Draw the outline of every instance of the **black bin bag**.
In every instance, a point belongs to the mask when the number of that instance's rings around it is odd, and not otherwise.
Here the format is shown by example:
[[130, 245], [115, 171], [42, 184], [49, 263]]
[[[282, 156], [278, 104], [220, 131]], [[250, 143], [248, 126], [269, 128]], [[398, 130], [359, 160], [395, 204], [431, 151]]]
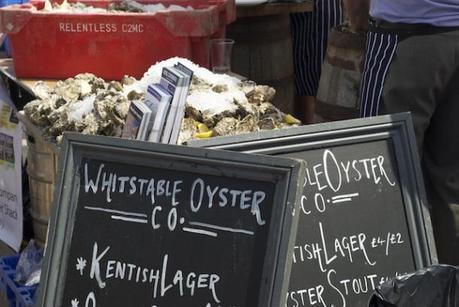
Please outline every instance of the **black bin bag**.
[[377, 287], [372, 296], [369, 302], [369, 307], [459, 307], [459, 267], [444, 265], [434, 265], [409, 274], [407, 274], [391, 279]]

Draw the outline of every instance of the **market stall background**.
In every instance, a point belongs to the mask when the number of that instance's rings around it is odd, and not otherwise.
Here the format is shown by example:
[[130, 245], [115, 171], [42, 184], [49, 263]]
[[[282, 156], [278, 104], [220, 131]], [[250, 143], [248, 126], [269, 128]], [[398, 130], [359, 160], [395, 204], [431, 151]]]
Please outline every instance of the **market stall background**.
[[[107, 90], [116, 88], [126, 96], [127, 100], [118, 95], [125, 105], [137, 99], [144, 99], [149, 84], [159, 82], [159, 71], [166, 66], [174, 65], [173, 61], [155, 67], [154, 63], [174, 56], [182, 56], [191, 59], [195, 63], [185, 62], [187, 67], [193, 67], [196, 76], [191, 84], [187, 104], [186, 117], [182, 125], [181, 144], [200, 135], [234, 135], [268, 129], [287, 128], [301, 124], [290, 114], [294, 112], [293, 93], [293, 65], [291, 59], [291, 42], [289, 32], [289, 13], [309, 11], [313, 8], [311, 2], [297, 3], [274, 3], [240, 7], [236, 10], [233, 1], [203, 1], [194, 2], [191, 8], [156, 15], [156, 22], [152, 28], [142, 23], [148, 19], [143, 11], [149, 2], [142, 2], [142, 6], [134, 5], [134, 10], [141, 10], [136, 13], [119, 13], [116, 24], [101, 31], [83, 24], [81, 12], [70, 14], [67, 21], [60, 12], [48, 12], [60, 29], [44, 43], [39, 45], [49, 51], [57, 39], [70, 47], [74, 42], [70, 35], [81, 35], [79, 39], [83, 39], [79, 53], [70, 49], [54, 48], [53, 53], [39, 51], [33, 61], [23, 44], [25, 38], [35, 44], [33, 31], [22, 21], [9, 30], [13, 41], [17, 47], [12, 50], [16, 71], [12, 67], [11, 62], [3, 61], [3, 68], [1, 72], [18, 109], [22, 110], [27, 103], [38, 97], [20, 117], [27, 127], [31, 180], [32, 187], [42, 186], [40, 197], [31, 200], [41, 204], [31, 211], [38, 242], [44, 245], [57, 166], [58, 144], [64, 131], [69, 130], [80, 132], [116, 136], [122, 129], [124, 117], [119, 115], [128, 109], [113, 105], [108, 110], [103, 104], [103, 113], [98, 106], [93, 112], [98, 120], [115, 116], [121, 118], [118, 126], [110, 124], [94, 125], [69, 121], [68, 110], [56, 108], [43, 112], [42, 106], [48, 104], [56, 106], [56, 100], [48, 99], [56, 94], [53, 88], [68, 90], [85, 78], [93, 80], [84, 82], [94, 88], [98, 77], [120, 80], [127, 74], [140, 79], [140, 86], [136, 89], [126, 82], [106, 82], [102, 87]], [[361, 42], [346, 44], [346, 39], [339, 38], [332, 41], [336, 47], [327, 54], [328, 71], [321, 85], [323, 103], [340, 104], [343, 100], [350, 111], [344, 115], [339, 107], [318, 110], [325, 120], [352, 117], [355, 111], [356, 91], [362, 58], [357, 56], [354, 67], [343, 66], [340, 56], [345, 48], [351, 49], [360, 54], [362, 50]], [[222, 78], [213, 78], [194, 63], [210, 68], [209, 42], [212, 38], [223, 37], [225, 33], [236, 40], [233, 56], [233, 72], [238, 73]], [[2, 11], [6, 21], [11, 21], [13, 15], [21, 16], [23, 9], [32, 28], [45, 32], [51, 19], [45, 20], [34, 16], [34, 10], [46, 8], [44, 2], [34, 1], [29, 5], [16, 7]], [[132, 31], [109, 42], [91, 32], [124, 32], [126, 17], [130, 22]], [[204, 88], [217, 101], [220, 96], [223, 108], [202, 108], [202, 100], [208, 96], [195, 94]], [[86, 93], [74, 91], [78, 99], [61, 96], [71, 110], [73, 102], [82, 103], [89, 93], [99, 97], [102, 92], [96, 91]], [[35, 80], [25, 81], [22, 77], [67, 79], [64, 83], [48, 80], [37, 85]], [[136, 42], [148, 40], [154, 45], [147, 45], [144, 53], [135, 48]], [[107, 24], [105, 11], [93, 11], [99, 23]], [[84, 3], [98, 6], [97, 10], [107, 7], [107, 3], [89, 2]], [[147, 51], [156, 50], [157, 45], [164, 47], [159, 53], [145, 55]], [[81, 73], [98, 71], [95, 77], [77, 75]], [[338, 96], [327, 96], [328, 84]], [[152, 29], [162, 29], [156, 36], [148, 37]], [[87, 45], [89, 31], [94, 42]], [[135, 3], [127, 0], [123, 9]], [[118, 52], [109, 52], [115, 44]], [[348, 75], [353, 80], [344, 84], [339, 81], [349, 80]], [[203, 22], [196, 22], [198, 14]], [[337, 69], [342, 74], [336, 78]], [[128, 14], [140, 14], [130, 18]]]
[[[29, 156], [28, 170], [29, 174], [29, 178], [32, 188], [31, 194], [32, 196], [33, 207], [31, 211], [35, 233], [38, 242], [43, 246], [46, 236], [48, 219], [50, 214], [50, 207], [54, 187], [54, 183], [57, 171], [57, 159], [58, 147], [47, 139], [43, 138], [43, 134], [39, 127], [30, 123], [26, 117], [20, 117], [27, 127], [27, 136]], [[24, 36], [16, 39], [16, 52], [13, 50], [15, 62], [21, 65], [15, 65], [10, 61], [6, 60], [2, 62], [3, 67], [2, 72], [3, 79], [7, 85], [11, 96], [15, 102], [18, 110], [22, 110], [30, 101], [35, 99], [35, 96], [39, 96], [42, 89], [46, 87], [54, 88], [60, 81], [46, 80], [40, 84], [40, 91], [35, 83], [39, 79], [48, 79], [52, 76], [57, 79], [60, 72], [49, 70], [49, 64], [45, 72], [39, 73], [35, 70], [29, 74], [21, 68], [27, 68], [40, 69], [40, 65], [36, 66], [31, 66], [26, 64], [21, 53], [24, 49], [22, 43], [24, 40]], [[253, 97], [245, 97], [248, 92], [242, 93], [243, 100], [252, 99], [259, 105], [263, 104], [265, 108], [263, 112], [256, 111], [257, 116], [263, 116], [266, 112], [266, 119], [275, 118], [274, 122], [271, 120], [262, 125], [273, 128], [284, 122], [285, 115], [268, 102], [275, 94], [274, 90], [267, 88], [259, 91], [255, 91]], [[255, 116], [254, 110], [246, 103], [245, 112], [252, 112]], [[288, 125], [294, 124], [298, 124], [295, 118], [290, 117]], [[11, 12], [7, 12], [3, 20], [10, 20]], [[32, 80], [27, 80], [23, 78], [16, 78], [17, 73], [21, 77], [27, 76], [32, 78]], [[249, 126], [247, 132], [259, 126], [254, 121], [255, 126]], [[21, 6], [13, 9], [30, 9], [30, 6]], [[198, 48], [199, 52], [206, 52], [207, 49]], [[40, 7], [40, 3], [36, 2], [32, 4]], [[70, 71], [64, 73], [73, 76]], [[212, 123], [206, 123], [211, 129]], [[223, 130], [214, 129], [215, 131], [226, 132]], [[13, 41], [16, 33], [12, 33]], [[252, 91], [254, 88], [253, 84], [250, 84]], [[37, 106], [43, 103], [37, 101]], [[43, 58], [41, 63], [45, 62], [45, 58]], [[208, 63], [202, 61], [207, 67]], [[19, 36], [25, 34], [20, 32]], [[215, 38], [219, 35], [215, 33]], [[70, 87], [72, 83], [67, 83]], [[30, 209], [26, 207], [26, 212]], [[17, 28], [12, 31], [16, 32]], [[228, 5], [231, 6], [229, 0]]]

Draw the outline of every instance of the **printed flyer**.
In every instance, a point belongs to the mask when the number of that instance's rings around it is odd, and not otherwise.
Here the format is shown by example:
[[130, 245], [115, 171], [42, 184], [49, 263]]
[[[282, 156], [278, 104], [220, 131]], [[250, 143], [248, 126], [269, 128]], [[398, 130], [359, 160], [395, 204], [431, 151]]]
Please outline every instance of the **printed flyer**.
[[15, 108], [4, 85], [0, 82], [0, 239], [18, 252], [22, 240], [23, 232], [23, 220], [22, 179], [21, 175], [22, 169], [22, 149], [21, 145], [22, 139], [22, 126], [16, 116]]

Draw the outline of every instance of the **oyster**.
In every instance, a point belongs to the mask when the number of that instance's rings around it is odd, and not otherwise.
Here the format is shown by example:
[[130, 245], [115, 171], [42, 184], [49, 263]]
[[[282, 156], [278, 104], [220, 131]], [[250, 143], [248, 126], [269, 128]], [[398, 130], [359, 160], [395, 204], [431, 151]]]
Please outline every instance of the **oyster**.
[[81, 123], [81, 125], [78, 130], [82, 133], [85, 134], [93, 135], [98, 134], [99, 130], [99, 125], [98, 120], [95, 114], [94, 113], [90, 113], [86, 115], [84, 119]]
[[126, 75], [122, 77], [121, 83], [124, 85], [131, 85], [137, 82], [138, 81], [134, 78]]
[[235, 135], [258, 131], [257, 119], [252, 115], [248, 115], [239, 122], [234, 132]]
[[224, 117], [216, 124], [213, 130], [215, 135], [218, 136], [234, 135], [234, 131], [235, 131], [238, 124], [238, 120], [236, 118], [230, 117]]
[[139, 100], [143, 98], [144, 96], [144, 94], [139, 92], [135, 90], [132, 90], [128, 92], [127, 96], [128, 100]]
[[278, 128], [278, 127], [275, 120], [274, 119], [270, 117], [267, 117], [260, 120], [259, 119], [258, 125], [261, 130], [272, 130]]
[[247, 96], [250, 102], [254, 104], [260, 104], [264, 102], [268, 102], [272, 101], [276, 93], [274, 88], [264, 85], [257, 85], [252, 91], [247, 94]]
[[72, 102], [78, 100], [80, 97], [81, 90], [80, 86], [81, 85], [76, 82], [72, 82], [71, 78], [64, 81], [58, 81], [57, 83], [54, 91], [56, 95], [60, 97], [67, 102]]
[[181, 125], [181, 128], [178, 140], [178, 144], [184, 144], [188, 141], [194, 138], [196, 131], [195, 121], [191, 118], [184, 118]]
[[123, 84], [117, 81], [111, 81], [108, 86], [108, 90], [111, 91], [111, 90], [115, 92], [119, 92], [123, 90]]
[[244, 92], [246, 96], [250, 93], [256, 89], [254, 88], [258, 85], [253, 81], [249, 80], [246, 80], [241, 82], [241, 88], [243, 92]]
[[257, 119], [253, 115], [249, 115], [241, 120], [231, 117], [226, 117], [221, 119], [216, 125], [213, 130], [214, 131], [214, 135], [219, 136], [229, 136], [242, 134], [250, 132], [258, 131]]
[[194, 119], [205, 124], [212, 129], [221, 118], [235, 116], [239, 108], [237, 104], [234, 101], [232, 97], [211, 91], [203, 91], [201, 92], [193, 92], [188, 96], [187, 101], [186, 114], [190, 115]]
[[49, 99], [39, 100], [41, 99], [37, 99], [30, 102], [24, 106], [24, 110], [25, 114], [33, 124], [43, 127], [50, 124], [48, 116], [54, 109], [55, 105], [53, 101]]
[[192, 93], [196, 91], [204, 91], [211, 90], [213, 85], [209, 83], [207, 83], [202, 79], [195, 75], [194, 75], [191, 82], [189, 92]]
[[228, 91], [228, 85], [224, 84], [217, 84], [212, 87], [212, 90], [217, 93], [226, 92]]
[[121, 98], [116, 105], [114, 111], [114, 115], [115, 113], [117, 117], [124, 122], [128, 114], [129, 109], [131, 102], [127, 99], [123, 99]]
[[47, 85], [42, 81], [38, 81], [33, 85], [32, 90], [37, 98], [42, 99], [48, 99], [50, 96], [51, 90], [48, 85]]
[[275, 122], [282, 122], [283, 120], [283, 113], [272, 104], [273, 103], [268, 102], [264, 102], [259, 105], [259, 106], [258, 110], [260, 119], [268, 118], [272, 118]]

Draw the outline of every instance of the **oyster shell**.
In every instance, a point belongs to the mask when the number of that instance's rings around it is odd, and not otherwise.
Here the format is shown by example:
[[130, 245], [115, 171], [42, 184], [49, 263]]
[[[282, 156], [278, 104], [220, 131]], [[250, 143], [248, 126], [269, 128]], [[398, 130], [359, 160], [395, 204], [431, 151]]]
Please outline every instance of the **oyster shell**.
[[117, 117], [123, 121], [123, 124], [128, 114], [129, 108], [131, 103], [129, 100], [125, 99], [120, 99], [120, 100], [117, 105], [116, 105], [114, 110]]
[[224, 117], [216, 124], [213, 130], [215, 135], [218, 136], [225, 136], [234, 135], [234, 131], [235, 131], [238, 124], [238, 120], [236, 118], [230, 117]]
[[111, 81], [108, 86], [108, 89], [109, 91], [112, 90], [116, 92], [121, 92], [123, 89], [123, 84], [117, 81]]
[[51, 94], [51, 90], [48, 85], [47, 85], [42, 81], [38, 81], [33, 85], [32, 90], [37, 98], [42, 99], [47, 99], [49, 98]]
[[196, 131], [195, 121], [191, 118], [184, 118], [181, 125], [181, 128], [178, 140], [178, 144], [184, 144], [188, 141], [194, 138]]
[[258, 131], [258, 127], [257, 120], [254, 115], [248, 115], [243, 119], [239, 122], [234, 132], [237, 136], [237, 134], [241, 134]]
[[278, 128], [277, 124], [276, 126], [276, 121], [272, 118], [271, 117], [267, 117], [260, 120], [259, 119], [258, 125], [261, 130], [272, 130]]
[[242, 134], [250, 132], [258, 131], [257, 119], [253, 115], [249, 115], [241, 120], [231, 117], [226, 117], [221, 119], [216, 125], [213, 130], [214, 131], [214, 135], [219, 136], [229, 136]]
[[42, 127], [46, 126], [50, 124], [48, 116], [54, 109], [55, 105], [53, 101], [49, 99], [42, 100], [37, 99], [30, 102], [24, 106], [24, 112], [31, 122], [36, 125]]
[[282, 122], [283, 120], [283, 113], [272, 104], [273, 103], [268, 102], [264, 102], [259, 105], [259, 106], [258, 110], [260, 118], [261, 119], [268, 117], [272, 118], [276, 121], [278, 122]]
[[75, 82], [73, 82], [69, 79], [68, 79], [64, 81], [58, 81], [54, 90], [55, 94], [63, 99], [67, 102], [72, 102], [78, 100], [80, 97], [81, 89], [79, 84]]
[[276, 93], [275, 89], [269, 86], [263, 85], [257, 85], [252, 91], [247, 94], [247, 96], [250, 102], [254, 104], [260, 104], [264, 102], [268, 102], [272, 101]]
[[124, 85], [131, 85], [137, 82], [138, 81], [134, 78], [126, 75], [122, 77], [121, 83]]
[[217, 84], [212, 87], [212, 91], [216, 92], [217, 93], [227, 92], [228, 90], [228, 85], [224, 84]]
[[198, 92], [200, 91], [189, 94], [187, 101], [186, 114], [196, 120], [204, 123], [210, 128], [214, 127], [221, 118], [235, 116], [239, 108], [237, 104], [234, 101], [232, 96], [225, 95], [221, 93], [216, 93], [212, 91], [206, 91]]
[[257, 85], [254, 81], [248, 80], [244, 80], [246, 81], [241, 82], [241, 88], [243, 92], [244, 92], [246, 96], [253, 91], [254, 91]]

